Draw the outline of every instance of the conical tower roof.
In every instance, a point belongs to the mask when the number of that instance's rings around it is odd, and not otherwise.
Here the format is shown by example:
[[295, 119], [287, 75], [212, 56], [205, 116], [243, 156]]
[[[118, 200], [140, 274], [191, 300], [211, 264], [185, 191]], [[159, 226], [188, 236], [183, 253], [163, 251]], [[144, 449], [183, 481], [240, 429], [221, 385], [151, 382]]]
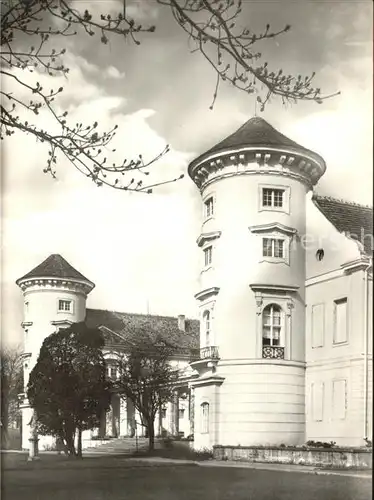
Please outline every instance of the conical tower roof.
[[40, 264], [25, 275], [17, 280], [16, 283], [18, 284], [23, 281], [34, 278], [49, 278], [70, 279], [84, 281], [91, 283], [87, 278], [73, 267], [59, 254], [52, 254]]
[[217, 144], [212, 148], [206, 152], [206, 154], [231, 148], [235, 148], [243, 146], [263, 146], [288, 147], [300, 149], [306, 149], [301, 146], [278, 131], [264, 119], [256, 116], [249, 120], [232, 134]]
[[325, 163], [322, 157], [316, 153], [300, 145], [277, 130], [264, 119], [256, 116], [250, 119], [233, 133], [202, 154], [197, 158], [191, 162], [188, 168], [189, 175], [194, 179], [196, 172], [195, 167], [213, 159], [217, 155], [227, 154], [241, 150], [256, 151], [254, 150], [263, 151], [269, 148], [269, 152], [274, 151], [283, 152], [287, 154], [293, 154], [299, 157], [306, 157], [306, 161], [311, 161], [318, 166], [320, 173], [318, 177], [323, 174], [326, 168]]

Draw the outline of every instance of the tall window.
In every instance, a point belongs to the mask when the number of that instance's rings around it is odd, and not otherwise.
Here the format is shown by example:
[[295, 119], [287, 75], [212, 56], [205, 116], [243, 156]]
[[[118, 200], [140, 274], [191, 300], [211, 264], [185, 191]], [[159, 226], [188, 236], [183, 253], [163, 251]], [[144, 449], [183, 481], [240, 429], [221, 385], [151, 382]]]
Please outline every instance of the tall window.
[[283, 201], [284, 195], [284, 190], [279, 189], [263, 188], [262, 193], [262, 206], [265, 207], [270, 207], [279, 208], [283, 207], [284, 199]]
[[203, 315], [203, 320], [205, 336], [205, 345], [207, 348], [210, 344], [210, 338], [211, 322], [211, 318], [210, 311], [205, 311]]
[[205, 266], [209, 266], [212, 262], [212, 247], [210, 246], [204, 249], [204, 264]]
[[282, 325], [281, 326], [282, 313], [281, 308], [277, 305], [271, 304], [264, 308], [262, 317], [263, 321], [262, 328], [263, 326], [263, 346], [280, 346], [281, 331]]
[[347, 310], [348, 303], [347, 302], [347, 298], [343, 298], [334, 301], [334, 316], [335, 314], [334, 323], [334, 338], [333, 340], [335, 344], [339, 343], [343, 343], [348, 341], [348, 333]]
[[61, 311], [70, 311], [72, 310], [71, 305], [72, 305], [72, 301], [66, 300], [59, 300], [58, 306], [58, 310]]
[[284, 239], [263, 238], [263, 256], [266, 257], [284, 258]]
[[201, 432], [204, 433], [208, 433], [209, 431], [209, 403], [205, 402], [201, 404]]
[[205, 218], [208, 218], [213, 216], [214, 212], [214, 204], [213, 197], [211, 197], [204, 201], [204, 214]]

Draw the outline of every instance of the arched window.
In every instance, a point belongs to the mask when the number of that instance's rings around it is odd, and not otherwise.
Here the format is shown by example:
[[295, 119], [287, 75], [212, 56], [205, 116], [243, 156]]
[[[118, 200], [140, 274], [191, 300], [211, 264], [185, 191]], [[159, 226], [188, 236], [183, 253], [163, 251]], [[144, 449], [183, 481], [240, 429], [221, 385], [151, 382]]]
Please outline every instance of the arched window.
[[211, 316], [210, 311], [205, 311], [203, 315], [203, 320], [205, 339], [205, 345], [206, 347], [210, 346], [210, 341], [211, 321]]
[[204, 433], [208, 433], [209, 431], [209, 403], [205, 402], [201, 404], [201, 432]]
[[282, 319], [282, 310], [278, 305], [274, 304], [270, 304], [264, 308], [262, 315], [262, 328], [263, 346], [280, 346], [281, 341]]

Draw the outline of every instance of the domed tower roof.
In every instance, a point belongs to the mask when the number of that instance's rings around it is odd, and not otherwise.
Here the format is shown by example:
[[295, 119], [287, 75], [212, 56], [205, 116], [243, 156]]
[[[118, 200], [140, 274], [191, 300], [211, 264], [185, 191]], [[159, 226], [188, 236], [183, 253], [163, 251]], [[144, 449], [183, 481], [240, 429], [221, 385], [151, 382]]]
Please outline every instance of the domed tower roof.
[[[249, 155], [239, 159], [249, 161], [259, 157], [255, 153], [265, 152], [273, 153], [273, 165], [280, 157], [274, 154], [275, 152], [286, 153], [289, 167], [297, 159], [297, 163], [303, 167], [307, 164], [309, 165], [309, 172], [304, 172], [304, 174], [312, 173], [310, 181], [312, 185], [316, 183], [326, 170], [326, 166], [322, 157], [316, 153], [298, 144], [281, 133], [261, 117], [253, 117], [232, 134], [223, 140], [191, 162], [188, 168], [188, 172], [191, 178], [199, 185], [199, 179], [196, 179], [197, 170], [204, 164], [205, 170], [212, 159], [219, 156], [227, 159], [227, 154], [250, 152], [255, 154]], [[294, 155], [291, 162], [290, 155]], [[234, 159], [231, 155], [230, 160]]]
[[94, 284], [72, 266], [59, 254], [52, 254], [40, 264], [15, 282], [20, 287], [22, 283], [39, 278], [42, 279], [49, 279], [70, 280], [84, 282], [89, 285], [91, 289], [94, 288]]

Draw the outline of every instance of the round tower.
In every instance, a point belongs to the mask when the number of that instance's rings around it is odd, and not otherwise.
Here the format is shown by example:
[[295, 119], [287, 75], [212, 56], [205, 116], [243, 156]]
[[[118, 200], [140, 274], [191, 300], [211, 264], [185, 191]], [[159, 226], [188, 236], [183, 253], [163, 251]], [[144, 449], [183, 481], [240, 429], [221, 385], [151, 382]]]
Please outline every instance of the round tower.
[[[53, 254], [31, 271], [15, 282], [22, 289], [24, 300], [24, 320], [22, 324], [24, 331], [24, 352], [23, 356], [24, 362], [24, 387], [26, 392], [30, 372], [37, 360], [42, 343], [47, 336], [61, 328], [66, 328], [73, 323], [85, 321], [86, 312], [86, 298], [95, 285], [74, 268], [61, 256], [57, 254]], [[32, 412], [25, 395], [22, 405], [22, 448], [29, 449], [30, 423], [32, 416]]]
[[229, 445], [298, 444], [304, 441], [305, 419], [305, 385], [304, 381], [305, 361], [305, 290], [305, 252], [306, 194], [326, 171], [325, 162], [319, 155], [300, 146], [276, 130], [262, 118], [254, 117], [233, 134], [189, 164], [188, 173], [201, 192], [203, 219], [202, 228], [197, 243], [201, 250], [200, 289], [196, 295], [200, 313], [200, 360], [193, 364], [200, 374], [194, 383], [196, 420], [195, 433], [195, 448], [210, 447], [215, 444]]

